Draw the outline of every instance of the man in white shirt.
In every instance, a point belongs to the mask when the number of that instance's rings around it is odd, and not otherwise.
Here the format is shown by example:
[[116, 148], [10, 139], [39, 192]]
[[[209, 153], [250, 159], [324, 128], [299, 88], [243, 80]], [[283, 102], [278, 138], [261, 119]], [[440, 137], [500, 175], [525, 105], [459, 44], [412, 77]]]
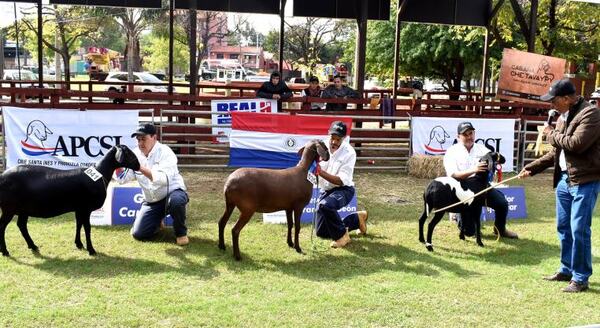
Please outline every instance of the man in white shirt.
[[320, 162], [319, 183], [322, 192], [319, 198], [316, 221], [316, 233], [318, 237], [333, 239], [330, 247], [339, 248], [344, 247], [350, 242], [349, 231], [359, 229], [361, 234], [366, 234], [367, 230], [366, 222], [368, 218], [367, 211], [360, 211], [349, 215], [342, 220], [337, 211], [348, 204], [352, 199], [355, 193], [353, 178], [353, 173], [356, 160], [356, 152], [346, 139], [347, 127], [342, 121], [334, 121], [330, 127], [329, 132], [330, 137], [328, 141], [330, 156], [330, 160]]
[[[470, 122], [463, 122], [458, 125], [457, 131], [458, 135], [458, 142], [450, 147], [445, 153], [443, 161], [447, 176], [454, 178], [458, 180], [463, 180], [473, 176], [477, 173], [486, 171], [487, 165], [484, 163], [479, 163], [480, 158], [491, 151], [484, 146], [475, 142], [475, 129]], [[517, 239], [519, 235], [506, 229], [506, 219], [508, 212], [508, 203], [505, 198], [503, 193], [494, 188], [486, 193], [486, 206], [495, 210], [495, 233], [499, 233], [503, 237]], [[481, 212], [479, 208], [475, 210], [471, 213], [463, 213], [460, 215], [475, 215], [479, 217]], [[465, 232], [469, 235], [472, 235], [470, 230]]]
[[176, 243], [182, 247], [190, 242], [187, 236], [186, 217], [186, 205], [189, 200], [183, 179], [177, 168], [177, 157], [169, 147], [157, 141], [156, 128], [152, 123], [141, 124], [131, 136], [137, 139], [138, 147], [133, 150], [141, 165], [139, 172], [128, 170], [117, 172], [117, 182], [122, 183], [136, 179], [142, 188], [144, 199], [140, 210], [137, 215], [131, 231], [133, 237], [138, 240], [145, 240], [154, 236], [160, 228], [165, 217], [170, 214], [173, 219], [173, 226], [176, 238]]

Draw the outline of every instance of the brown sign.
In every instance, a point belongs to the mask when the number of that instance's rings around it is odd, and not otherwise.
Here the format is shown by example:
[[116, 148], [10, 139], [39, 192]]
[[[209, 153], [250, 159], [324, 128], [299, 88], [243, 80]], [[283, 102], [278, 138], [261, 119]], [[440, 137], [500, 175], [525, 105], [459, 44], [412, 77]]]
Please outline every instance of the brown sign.
[[527, 102], [536, 102], [540, 101], [540, 96], [547, 92], [552, 82], [563, 78], [565, 72], [566, 60], [512, 49], [504, 49], [500, 73], [497, 96], [499, 98]]

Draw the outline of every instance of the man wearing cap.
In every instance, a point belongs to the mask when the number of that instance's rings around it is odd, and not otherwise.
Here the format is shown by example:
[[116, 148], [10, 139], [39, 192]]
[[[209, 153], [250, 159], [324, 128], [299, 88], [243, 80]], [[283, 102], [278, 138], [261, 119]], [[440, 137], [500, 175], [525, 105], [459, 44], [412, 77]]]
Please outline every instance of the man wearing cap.
[[[488, 166], [484, 163], [480, 163], [480, 158], [491, 151], [482, 144], [475, 143], [475, 129], [470, 122], [461, 122], [457, 128], [457, 136], [458, 142], [447, 149], [443, 161], [447, 176], [451, 177], [458, 180], [463, 180], [473, 176], [477, 173], [486, 171]], [[518, 235], [510, 230], [506, 229], [506, 220], [508, 212], [508, 203], [503, 193], [494, 188], [486, 193], [486, 206], [495, 210], [495, 226], [494, 233], [499, 234], [503, 237], [517, 239]], [[461, 213], [461, 215], [467, 215], [479, 217], [482, 209], [478, 208], [469, 213]], [[471, 235], [476, 232], [467, 229], [466, 234]]]
[[580, 292], [588, 289], [588, 280], [592, 273], [591, 232], [591, 220], [600, 187], [600, 110], [577, 95], [574, 85], [567, 78], [552, 83], [548, 92], [539, 99], [550, 102], [561, 114], [554, 129], [551, 125], [545, 127], [543, 132], [552, 149], [542, 157], [525, 166], [520, 173], [521, 178], [539, 173], [549, 167], [554, 167], [553, 185], [556, 190], [556, 209], [558, 237], [561, 245], [561, 265], [556, 273], [543, 279], [550, 281], [560, 281], [569, 282], [568, 286], [563, 288], [563, 292]]
[[176, 243], [182, 247], [190, 242], [187, 236], [186, 217], [186, 205], [189, 200], [183, 179], [178, 170], [177, 163], [177, 158], [172, 150], [167, 146], [157, 141], [156, 128], [152, 123], [146, 123], [139, 126], [131, 136], [137, 139], [138, 147], [133, 150], [141, 165], [139, 172], [127, 170], [121, 172], [117, 171], [117, 179], [120, 184], [136, 179], [142, 188], [144, 199], [140, 210], [137, 215], [131, 231], [132, 236], [138, 240], [144, 240], [152, 238], [159, 230], [166, 215], [170, 214], [173, 219], [173, 226], [176, 238]]
[[368, 218], [367, 211], [361, 211], [348, 215], [342, 220], [337, 211], [348, 204], [352, 199], [355, 193], [353, 178], [353, 173], [356, 160], [356, 153], [346, 137], [347, 133], [347, 126], [342, 121], [333, 121], [328, 132], [330, 136], [328, 141], [330, 156], [330, 160], [320, 162], [319, 185], [322, 191], [319, 198], [316, 220], [316, 232], [318, 237], [332, 239], [331, 247], [338, 248], [346, 246], [350, 241], [349, 231], [359, 229], [361, 234], [366, 234], [367, 230], [366, 222]]

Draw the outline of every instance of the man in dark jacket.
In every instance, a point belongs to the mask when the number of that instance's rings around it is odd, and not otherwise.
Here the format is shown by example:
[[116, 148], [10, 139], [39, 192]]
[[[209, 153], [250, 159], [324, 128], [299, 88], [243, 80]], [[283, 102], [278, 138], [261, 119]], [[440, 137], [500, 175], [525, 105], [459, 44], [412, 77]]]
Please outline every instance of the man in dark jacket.
[[574, 85], [566, 78], [552, 84], [547, 94], [540, 97], [544, 101], [549, 101], [561, 114], [554, 129], [550, 124], [542, 131], [553, 148], [547, 154], [524, 167], [520, 174], [523, 177], [536, 174], [550, 167], [554, 166], [554, 178], [553, 185], [556, 189], [556, 210], [558, 235], [561, 246], [561, 264], [556, 274], [543, 278], [550, 281], [570, 281], [569, 285], [562, 290], [566, 292], [580, 292], [588, 289], [588, 280], [592, 273], [591, 234], [591, 220], [600, 186], [600, 110], [577, 95]]
[[[322, 94], [322, 98], [346, 99], [353, 98], [361, 98], [358, 92], [347, 86], [343, 85], [342, 81], [341, 76], [337, 75], [334, 78], [334, 84], [329, 86], [325, 88]], [[326, 110], [337, 111], [342, 111], [347, 109], [347, 103], [327, 103]]]
[[274, 99], [278, 100], [278, 106], [281, 110], [281, 100], [290, 98], [293, 94], [284, 81], [282, 81], [280, 72], [274, 71], [270, 77], [270, 81], [264, 82], [260, 88], [256, 91], [256, 96], [261, 98]]

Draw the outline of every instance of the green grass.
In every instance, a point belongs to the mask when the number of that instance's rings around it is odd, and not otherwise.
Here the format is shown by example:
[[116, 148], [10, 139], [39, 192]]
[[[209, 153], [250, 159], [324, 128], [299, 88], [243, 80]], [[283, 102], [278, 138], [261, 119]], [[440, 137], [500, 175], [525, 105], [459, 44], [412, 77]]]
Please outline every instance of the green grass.
[[[600, 322], [598, 304], [600, 285], [598, 275], [592, 275], [589, 292], [576, 295], [562, 293], [559, 289], [566, 284], [545, 282], [540, 277], [555, 271], [559, 261], [559, 249], [555, 231], [553, 193], [549, 174], [517, 182], [526, 185], [529, 218], [510, 222], [509, 227], [520, 234], [520, 240], [494, 240], [490, 223], [484, 225], [484, 248], [477, 247], [473, 239], [459, 240], [457, 228], [445, 218], [434, 232], [435, 253], [429, 253], [417, 239], [417, 220], [421, 210], [421, 193], [428, 180], [387, 173], [361, 173], [356, 176], [360, 207], [370, 210], [369, 237], [354, 238], [349, 247], [340, 250], [328, 249], [328, 241], [315, 239], [311, 246], [310, 225], [303, 226], [300, 239], [305, 255], [298, 254], [285, 243], [286, 228], [282, 225], [263, 225], [257, 214], [241, 233], [240, 242], [243, 260], [237, 263], [232, 257], [230, 230], [237, 215], [235, 211], [226, 230], [226, 252], [217, 249], [217, 222], [223, 211], [222, 188], [227, 172], [185, 173], [190, 190], [189, 221], [191, 244], [187, 247], [176, 247], [170, 229], [153, 242], [136, 242], [129, 236], [128, 227], [92, 227], [92, 237], [99, 256], [91, 257], [73, 246], [74, 219], [72, 214], [48, 220], [30, 219], [30, 234], [40, 247], [40, 255], [29, 252], [14, 221], [8, 226], [6, 235], [11, 258], [0, 258], [0, 327], [141, 326], [186, 327], [191, 326], [297, 327], [560, 327]], [[594, 269], [598, 273], [600, 238], [593, 236]], [[600, 231], [598, 208], [593, 221], [593, 230]]]

